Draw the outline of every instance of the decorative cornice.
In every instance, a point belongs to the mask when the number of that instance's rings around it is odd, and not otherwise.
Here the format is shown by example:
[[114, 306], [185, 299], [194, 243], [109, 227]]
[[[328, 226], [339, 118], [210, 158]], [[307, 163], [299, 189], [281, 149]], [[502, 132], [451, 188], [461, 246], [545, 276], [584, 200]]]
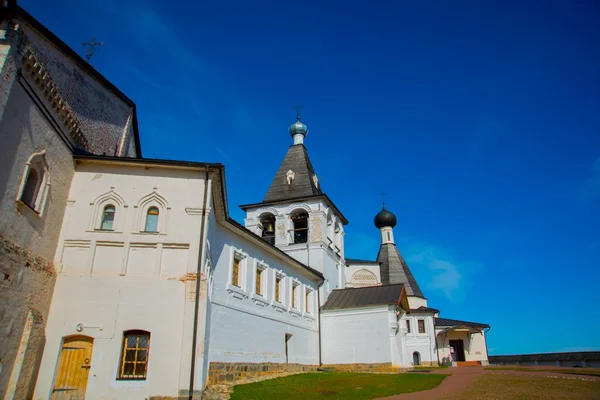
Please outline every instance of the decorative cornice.
[[60, 91], [58, 86], [52, 78], [49, 71], [44, 65], [40, 58], [38, 53], [23, 31], [20, 31], [23, 51], [22, 54], [22, 65], [47, 100], [58, 115], [69, 132], [73, 140], [84, 149], [90, 151], [90, 146], [81, 129], [80, 124], [75, 114]]

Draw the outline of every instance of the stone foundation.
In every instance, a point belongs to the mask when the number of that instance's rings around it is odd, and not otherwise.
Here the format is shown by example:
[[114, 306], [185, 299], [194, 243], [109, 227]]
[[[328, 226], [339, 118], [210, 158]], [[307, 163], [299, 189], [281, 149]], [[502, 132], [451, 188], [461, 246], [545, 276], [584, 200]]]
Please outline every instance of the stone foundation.
[[363, 373], [386, 372], [403, 372], [406, 370], [400, 367], [392, 366], [392, 362], [388, 363], [365, 363], [343, 364], [326, 364], [322, 365], [322, 369], [324, 369], [336, 372], [359, 372]]
[[230, 383], [239, 384], [256, 377], [266, 376], [273, 377], [305, 372], [313, 372], [317, 371], [318, 365], [312, 365], [292, 364], [270, 363], [235, 363], [211, 362], [209, 368], [207, 385], [212, 385], [222, 383]]

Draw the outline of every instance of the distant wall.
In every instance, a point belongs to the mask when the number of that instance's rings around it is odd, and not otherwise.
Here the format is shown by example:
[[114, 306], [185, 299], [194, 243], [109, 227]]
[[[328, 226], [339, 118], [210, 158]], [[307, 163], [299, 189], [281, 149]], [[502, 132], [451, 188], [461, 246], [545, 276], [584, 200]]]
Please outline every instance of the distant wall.
[[509, 364], [513, 365], [540, 366], [584, 367], [591, 367], [600, 368], [600, 352], [575, 352], [553, 353], [524, 354], [520, 355], [511, 355], [489, 356], [489, 362], [492, 364], [505, 365]]

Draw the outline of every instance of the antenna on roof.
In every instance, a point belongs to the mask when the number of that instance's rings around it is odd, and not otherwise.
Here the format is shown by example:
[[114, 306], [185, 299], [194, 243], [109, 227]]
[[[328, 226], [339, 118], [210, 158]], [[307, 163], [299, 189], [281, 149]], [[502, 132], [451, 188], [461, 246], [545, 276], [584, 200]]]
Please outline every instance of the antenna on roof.
[[103, 46], [103, 42], [96, 42], [96, 37], [94, 36], [90, 42], [81, 42], [84, 47], [84, 48], [89, 47], [85, 56], [86, 62], [90, 62], [91, 57], [95, 55], [99, 50], [99, 48]]

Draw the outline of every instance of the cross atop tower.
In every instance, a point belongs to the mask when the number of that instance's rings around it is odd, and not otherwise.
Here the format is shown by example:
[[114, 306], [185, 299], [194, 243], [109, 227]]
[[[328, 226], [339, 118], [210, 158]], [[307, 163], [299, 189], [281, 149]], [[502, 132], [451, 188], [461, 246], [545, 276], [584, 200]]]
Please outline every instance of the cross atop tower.
[[305, 107], [302, 104], [301, 106], [299, 101], [298, 100], [296, 106], [295, 106], [291, 108], [295, 108], [297, 111], [297, 120], [300, 120], [300, 109]]
[[383, 191], [378, 194], [381, 195], [382, 199], [382, 203], [385, 208], [385, 195], [388, 194]]
[[103, 47], [103, 42], [96, 42], [96, 37], [94, 36], [90, 42], [81, 42], [85, 49], [85, 47], [89, 47], [89, 48], [85, 56], [86, 62], [90, 61], [91, 57], [95, 55], [99, 49], [99, 47]]

